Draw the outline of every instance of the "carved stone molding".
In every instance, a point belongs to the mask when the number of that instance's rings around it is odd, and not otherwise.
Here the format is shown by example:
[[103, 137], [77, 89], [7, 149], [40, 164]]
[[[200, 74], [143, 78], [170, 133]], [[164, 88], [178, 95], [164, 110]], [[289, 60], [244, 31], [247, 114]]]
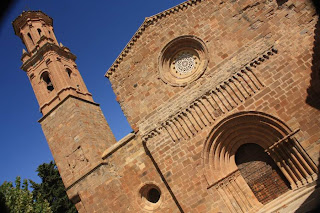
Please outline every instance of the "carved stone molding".
[[161, 123], [155, 128], [143, 135], [142, 140], [146, 141], [160, 134], [164, 131], [169, 135], [173, 142], [191, 138], [208, 125], [212, 125], [220, 116], [229, 112], [255, 95], [264, 87], [264, 84], [260, 81], [255, 73], [254, 69], [259, 65], [270, 58], [272, 56], [277, 53], [276, 49], [272, 47], [259, 57], [249, 63], [233, 75], [215, 87], [207, 91], [199, 97], [192, 101], [187, 108], [181, 109], [177, 112], [171, 115], [168, 119]]

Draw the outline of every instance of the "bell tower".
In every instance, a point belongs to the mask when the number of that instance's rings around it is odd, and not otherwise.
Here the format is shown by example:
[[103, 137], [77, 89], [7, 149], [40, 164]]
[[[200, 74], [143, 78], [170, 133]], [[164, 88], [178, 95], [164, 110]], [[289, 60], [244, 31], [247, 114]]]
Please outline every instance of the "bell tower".
[[89, 101], [93, 101], [92, 96], [88, 91], [77, 68], [75, 61], [76, 60], [76, 56], [72, 54], [68, 48], [58, 43], [53, 30], [53, 20], [41, 11], [28, 11], [22, 13], [13, 23], [15, 34], [21, 38], [27, 49], [27, 51], [23, 50], [22, 59], [23, 64], [21, 68], [26, 72], [32, 85], [40, 107], [40, 111], [45, 115], [67, 96], [72, 95]]
[[72, 187], [83, 177], [100, 164], [102, 160], [101, 155], [105, 150], [116, 142], [116, 141], [110, 129], [98, 104], [93, 101], [92, 96], [88, 91], [75, 62], [76, 56], [70, 52], [68, 48], [58, 43], [53, 30], [53, 19], [40, 11], [25, 11], [12, 22], [14, 28], [15, 34], [20, 37], [27, 50], [23, 50], [21, 69], [25, 71], [30, 81], [39, 104], [40, 110], [43, 116], [39, 121], [41, 125], [54, 158], [66, 188]]

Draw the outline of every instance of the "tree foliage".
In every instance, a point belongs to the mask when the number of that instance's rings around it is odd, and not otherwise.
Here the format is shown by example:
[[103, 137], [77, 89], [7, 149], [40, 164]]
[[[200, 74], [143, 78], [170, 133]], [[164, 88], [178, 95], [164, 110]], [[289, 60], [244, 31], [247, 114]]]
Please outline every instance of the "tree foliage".
[[[50, 163], [45, 163], [37, 167], [38, 176], [41, 178], [42, 182], [39, 184], [31, 180], [23, 180], [22, 185], [20, 176], [16, 178], [15, 185], [11, 182], [4, 182], [0, 187], [0, 213], [78, 213], [74, 205], [68, 198], [61, 178], [55, 163], [51, 161]], [[29, 181], [33, 190], [34, 191], [29, 191]]]
[[1, 201], [0, 207], [1, 212], [10, 213], [22, 213], [20, 212], [29, 213], [52, 213], [51, 209], [48, 202], [39, 195], [35, 197], [32, 192], [29, 191], [28, 186], [28, 180], [23, 180], [23, 183], [21, 187], [21, 178], [17, 177], [15, 182], [15, 186], [10, 182], [4, 182], [0, 187], [0, 203]]
[[42, 181], [40, 184], [30, 181], [33, 189], [33, 195], [37, 197], [41, 197], [49, 202], [52, 212], [57, 213], [78, 213], [73, 203], [68, 198], [61, 178], [55, 163], [51, 161], [49, 164], [45, 163], [41, 165], [37, 168], [38, 175]]

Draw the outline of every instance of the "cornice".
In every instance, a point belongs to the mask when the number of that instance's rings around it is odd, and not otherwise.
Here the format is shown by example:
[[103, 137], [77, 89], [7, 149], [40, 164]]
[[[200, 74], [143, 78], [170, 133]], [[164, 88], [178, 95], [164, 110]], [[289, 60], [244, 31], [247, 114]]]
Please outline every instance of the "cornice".
[[20, 36], [20, 29], [31, 19], [40, 19], [45, 21], [46, 23], [47, 24], [53, 26], [53, 19], [41, 11], [40, 10], [38, 11], [23, 11], [12, 23], [14, 30], [16, 35]]
[[147, 28], [157, 22], [161, 19], [170, 16], [170, 15], [181, 11], [185, 9], [203, 1], [205, 0], [188, 0], [178, 5], [161, 12], [150, 17], [147, 17], [130, 40], [122, 51], [105, 74], [105, 77], [109, 78], [116, 70], [119, 65], [127, 55], [130, 51], [130, 50], [141, 36], [146, 29]]
[[45, 44], [37, 50], [33, 51], [36, 52], [27, 60], [22, 64], [21, 69], [25, 71], [27, 71], [29, 67], [35, 64], [46, 52], [50, 51], [54, 51], [58, 53], [58, 54], [74, 61], [76, 60], [76, 56], [70, 52], [70, 50], [66, 47], [61, 47], [55, 44], [51, 43], [47, 43]]
[[55, 106], [47, 113], [37, 121], [40, 123], [46, 118], [55, 110], [67, 100], [70, 98], [76, 99], [84, 102], [98, 106], [100, 106], [99, 104], [92, 101], [87, 100], [80, 97], [77, 97], [73, 95], [70, 94], [68, 95], [63, 99]]

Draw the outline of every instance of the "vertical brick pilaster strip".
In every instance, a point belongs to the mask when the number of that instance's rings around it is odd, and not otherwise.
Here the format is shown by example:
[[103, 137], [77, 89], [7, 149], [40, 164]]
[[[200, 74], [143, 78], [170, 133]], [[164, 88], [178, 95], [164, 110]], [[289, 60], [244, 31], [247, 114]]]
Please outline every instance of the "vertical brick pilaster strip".
[[294, 141], [294, 145], [299, 153], [302, 155], [308, 164], [312, 169], [315, 172], [313, 173], [318, 173], [318, 169], [316, 165], [314, 163], [306, 153], [303, 148], [298, 141]]
[[[222, 113], [224, 114], [225, 113], [219, 105], [217, 101], [215, 99], [212, 94], [214, 93], [210, 93], [210, 96], [211, 98], [217, 106], [221, 112]], [[219, 114], [220, 114], [220, 113], [219, 112]]]
[[301, 166], [297, 161], [294, 155], [288, 151], [288, 148], [284, 145], [286, 145], [285, 143], [281, 143], [278, 145], [285, 154], [287, 157], [290, 162], [291, 160], [292, 169], [299, 177], [299, 179], [304, 186], [307, 182], [303, 174], [302, 175], [302, 170]]
[[[234, 76], [232, 77], [238, 82], [249, 97], [251, 96], [251, 95], [245, 87], [239, 78], [239, 75], [238, 77]], [[244, 96], [246, 100], [248, 98]]]
[[187, 128], [186, 129], [181, 121], [180, 123], [179, 117], [181, 119], [180, 115], [179, 115], [175, 117], [175, 119], [177, 122], [181, 127], [181, 128], [185, 134], [188, 138], [192, 138], [191, 137], [187, 132], [186, 130]]
[[243, 198], [245, 204], [246, 202], [246, 206], [247, 205], [249, 209], [253, 208], [254, 204], [250, 202], [253, 202], [251, 201], [253, 200], [249, 199], [248, 198], [243, 191], [240, 186], [241, 184], [239, 182], [239, 178], [238, 180], [239, 175], [237, 176], [236, 177], [234, 182], [237, 188], [239, 188], [241, 195]]
[[194, 110], [196, 116], [199, 120], [200, 122], [198, 123], [202, 123], [204, 126], [205, 127], [207, 126], [203, 119], [201, 118], [206, 116], [203, 115], [203, 113], [199, 108], [198, 104], [197, 103], [193, 103], [190, 108]]
[[183, 116], [184, 114], [185, 116], [188, 120], [195, 131], [198, 132], [197, 128], [195, 126], [191, 120], [190, 117], [191, 117], [189, 112], [187, 108], [186, 112], [183, 112]]
[[[231, 82], [239, 92], [244, 99], [248, 99], [247, 98], [243, 93], [236, 83], [237, 82], [239, 81], [236, 81], [235, 83], [234, 78], [235, 77], [231, 78], [230, 77], [229, 82]], [[244, 101], [239, 97], [239, 99], [242, 103]]]
[[217, 87], [216, 89], [218, 92], [219, 93], [222, 95], [223, 99], [222, 101], [225, 100], [231, 108], [232, 109], [229, 109], [226, 107], [228, 111], [232, 110], [234, 107], [227, 98], [224, 93], [223, 90]]
[[[211, 115], [213, 114], [209, 111], [209, 107], [207, 105], [209, 104], [205, 104], [204, 101], [203, 102], [200, 98], [199, 101], [200, 103], [206, 111], [209, 116], [211, 117], [212, 121], [215, 121], [215, 118]], [[211, 121], [207, 120], [209, 121], [209, 124], [211, 124]], [[202, 99], [207, 99], [203, 97]]]
[[177, 135], [178, 135], [179, 140], [181, 138], [185, 139], [185, 138], [181, 131], [180, 130], [180, 129], [176, 124], [174, 121], [174, 119], [168, 121], [170, 122], [174, 125], [171, 126], [175, 127], [176, 131], [175, 130], [176, 134]]
[[[225, 82], [224, 82], [226, 86], [227, 84], [227, 88], [228, 86], [232, 92], [237, 98], [240, 102], [241, 104], [242, 100], [241, 98], [240, 100], [240, 98], [236, 92], [235, 91], [230, 84], [231, 83]], [[232, 80], [230, 79], [227, 81], [232, 82]], [[238, 102], [235, 103], [238, 105]]]
[[292, 175], [292, 176], [295, 181], [296, 186], [299, 188], [301, 187], [301, 182], [300, 180], [301, 178], [297, 172], [294, 165], [291, 160], [282, 149], [281, 147], [278, 147], [276, 153], [282, 156], [281, 159], [284, 160], [284, 161], [288, 167], [288, 169]]
[[230, 201], [233, 206], [233, 207], [237, 213], [240, 212], [239, 209], [240, 211], [241, 209], [241, 212], [244, 212], [240, 205], [239, 204], [235, 196], [233, 191], [231, 190], [230, 190], [229, 186], [230, 184], [228, 178], [227, 179], [223, 181], [225, 186], [226, 187], [224, 187], [227, 192], [228, 192]]
[[162, 127], [166, 130], [173, 142], [175, 142], [175, 140], [173, 136], [170, 132], [169, 129], [168, 129], [166, 124], [163, 124]]
[[235, 212], [232, 210], [234, 210], [232, 205], [230, 203], [228, 199], [228, 197], [225, 191], [223, 190], [221, 185], [217, 185], [216, 188], [217, 191], [220, 196], [224, 202], [225, 206], [226, 205], [230, 212]]
[[245, 82], [246, 86], [248, 86], [253, 93], [257, 93], [256, 92], [251, 86], [247, 80], [245, 78], [243, 74], [239, 73], [236, 74]]
[[[208, 117], [205, 112], [206, 112], [205, 109], [206, 109], [204, 105], [202, 104], [200, 100], [196, 100], [198, 101], [195, 103], [195, 105], [199, 110], [207, 122], [209, 124], [211, 124], [210, 119], [209, 121]], [[205, 126], [207, 126], [207, 124], [205, 124], [206, 122], [205, 123], [204, 121]]]
[[[221, 103], [222, 104], [224, 108], [228, 111], [230, 111], [219, 96], [218, 93], [219, 92], [212, 91], [212, 92], [218, 99], [220, 104]], [[222, 111], [221, 107], [220, 108]], [[224, 113], [223, 110], [222, 112]]]
[[193, 109], [191, 108], [186, 110], [191, 116], [190, 116], [194, 121], [195, 125], [196, 123], [197, 125], [200, 129], [198, 130], [202, 130], [202, 128], [198, 121], [196, 119], [194, 115], [190, 109]]
[[235, 196], [237, 199], [238, 204], [242, 210], [244, 212], [248, 212], [250, 208], [248, 208], [248, 206], [244, 200], [243, 198], [243, 194], [241, 189], [237, 187], [236, 183], [235, 182], [235, 178], [237, 177], [233, 177], [230, 181], [230, 185], [232, 189], [231, 189], [234, 193], [237, 196]]
[[296, 181], [292, 178], [292, 174], [290, 175], [288, 170], [289, 170], [288, 166], [284, 163], [283, 164], [283, 160], [280, 158], [279, 157], [276, 153], [271, 150], [268, 153], [274, 160], [279, 168], [287, 179], [290, 184], [292, 189], [295, 189], [296, 187], [295, 183]]
[[170, 122], [171, 121], [166, 121], [166, 123], [171, 129], [176, 138], [176, 141], [180, 141], [180, 137], [177, 135], [177, 131], [175, 131], [174, 126], [175, 125], [171, 125]]
[[[235, 104], [236, 107], [238, 104], [235, 100], [231, 94], [228, 90], [229, 87], [227, 86], [221, 85], [220, 87], [227, 93], [230, 98]], [[228, 85], [226, 83], [223, 84]], [[233, 105], [232, 108], [234, 108]]]
[[193, 137], [195, 135], [191, 129], [192, 124], [188, 121], [186, 117], [188, 116], [183, 112], [179, 115], [179, 116], [184, 123], [191, 134]]
[[248, 74], [249, 73], [245, 70], [241, 70], [241, 74], [242, 73], [247, 76], [247, 77], [258, 90], [260, 90], [260, 88]]

